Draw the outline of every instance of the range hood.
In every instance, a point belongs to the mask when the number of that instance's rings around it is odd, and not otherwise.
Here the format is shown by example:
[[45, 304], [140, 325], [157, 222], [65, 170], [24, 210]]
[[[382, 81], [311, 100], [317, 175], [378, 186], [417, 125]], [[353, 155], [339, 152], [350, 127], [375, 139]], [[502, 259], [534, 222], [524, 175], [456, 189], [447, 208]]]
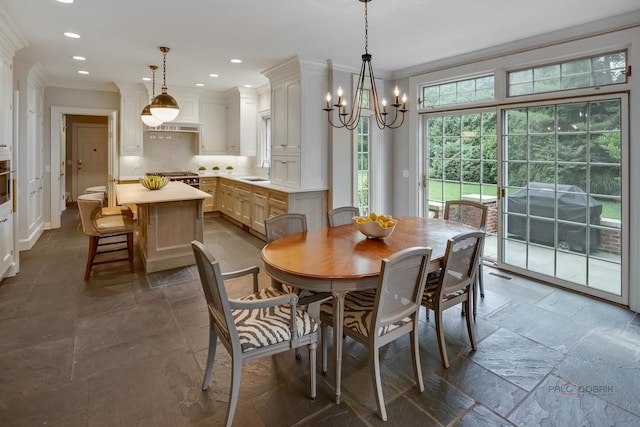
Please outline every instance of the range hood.
[[144, 129], [145, 132], [171, 132], [194, 133], [199, 133], [200, 129], [200, 125], [191, 123], [191, 124], [172, 123], [168, 124], [163, 124], [157, 127], [153, 127], [145, 126]]

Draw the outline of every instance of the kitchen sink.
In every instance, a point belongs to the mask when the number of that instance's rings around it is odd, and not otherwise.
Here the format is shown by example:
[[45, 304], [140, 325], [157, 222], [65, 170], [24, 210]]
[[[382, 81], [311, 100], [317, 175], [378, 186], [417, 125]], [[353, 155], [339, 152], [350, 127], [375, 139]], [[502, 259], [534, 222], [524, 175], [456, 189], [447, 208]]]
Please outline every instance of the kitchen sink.
[[269, 181], [269, 179], [268, 178], [254, 177], [248, 177], [244, 178], [239, 178], [246, 181], [256, 182], [260, 182]]

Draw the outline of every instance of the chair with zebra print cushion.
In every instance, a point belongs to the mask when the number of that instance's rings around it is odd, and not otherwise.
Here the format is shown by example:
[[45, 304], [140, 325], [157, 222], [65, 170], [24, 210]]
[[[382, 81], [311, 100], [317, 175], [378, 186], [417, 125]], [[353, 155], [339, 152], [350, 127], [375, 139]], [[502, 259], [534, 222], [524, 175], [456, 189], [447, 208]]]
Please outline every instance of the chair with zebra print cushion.
[[[208, 354], [204, 379], [202, 389], [207, 391], [212, 373], [216, 350], [216, 345], [218, 338], [232, 357], [232, 369], [230, 398], [227, 409], [227, 427], [231, 426], [238, 401], [242, 363], [255, 359], [276, 354], [307, 345], [309, 354], [311, 398], [316, 399], [316, 374], [317, 322], [302, 309], [297, 306], [298, 297], [294, 294], [285, 294], [273, 288], [268, 288], [258, 291], [258, 266], [225, 274], [221, 273], [219, 264], [208, 249], [201, 242], [191, 241], [202, 286], [208, 307], [210, 328]], [[228, 299], [224, 280], [248, 275], [253, 275], [253, 286], [255, 293], [236, 300]]]
[[[427, 271], [432, 252], [431, 248], [421, 247], [414, 247], [399, 251], [381, 262], [381, 271], [375, 293], [365, 292], [357, 292], [347, 293], [344, 304], [344, 332], [350, 337], [368, 347], [370, 372], [375, 391], [377, 405], [380, 418], [386, 422], [387, 416], [382, 389], [379, 358], [379, 348], [409, 333], [410, 338], [415, 379], [421, 393], [424, 389], [420, 361], [418, 335], [418, 313], [427, 278]], [[327, 372], [327, 326], [333, 326], [333, 308], [323, 303], [320, 314], [322, 338], [322, 363], [323, 373]]]
[[[439, 274], [429, 276], [422, 300], [422, 305], [434, 311], [435, 317], [436, 330], [443, 366], [448, 369], [449, 365], [444, 337], [443, 322], [443, 311], [461, 303], [468, 314], [471, 308], [473, 287], [476, 280], [479, 261], [485, 235], [485, 231], [472, 231], [459, 234], [448, 240], [445, 254]], [[470, 342], [473, 350], [477, 348], [471, 316], [467, 315], [466, 322]]]

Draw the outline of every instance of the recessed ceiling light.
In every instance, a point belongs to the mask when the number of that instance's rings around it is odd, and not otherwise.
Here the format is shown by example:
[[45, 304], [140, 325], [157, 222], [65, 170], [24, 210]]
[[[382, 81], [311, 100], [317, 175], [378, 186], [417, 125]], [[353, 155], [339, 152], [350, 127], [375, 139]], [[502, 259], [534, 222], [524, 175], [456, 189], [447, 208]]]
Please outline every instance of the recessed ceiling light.
[[218, 74], [213, 73], [209, 74], [209, 76], [215, 78], [219, 77], [219, 74]]
[[195, 83], [195, 86], [202, 87], [205, 85], [202, 83]]
[[78, 73], [81, 74], [89, 74], [89, 72], [85, 70], [78, 70]]
[[231, 59], [230, 62], [232, 63], [239, 64], [243, 62], [241, 59]]
[[72, 38], [80, 38], [80, 35], [76, 33], [70, 32], [66, 32], [63, 34], [67, 37]]
[[244, 87], [247, 88], [252, 88], [253, 86], [249, 84], [245, 84]]
[[152, 79], [148, 77], [142, 77], [142, 80], [145, 81], [151, 81]]
[[70, 4], [74, 2], [74, 0], [56, 0], [61, 3]]
[[76, 55], [75, 55], [71, 57], [75, 60], [81, 61], [85, 61], [86, 59], [87, 58], [82, 56]]

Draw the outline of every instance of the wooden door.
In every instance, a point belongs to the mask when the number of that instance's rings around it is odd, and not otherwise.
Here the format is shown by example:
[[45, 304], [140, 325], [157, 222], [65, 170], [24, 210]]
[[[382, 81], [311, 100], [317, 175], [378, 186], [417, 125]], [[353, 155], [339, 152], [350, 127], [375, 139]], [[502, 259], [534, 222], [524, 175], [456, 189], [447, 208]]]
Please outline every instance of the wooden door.
[[72, 129], [76, 150], [75, 149], [74, 169], [76, 173], [76, 193], [74, 197], [84, 193], [84, 188], [95, 186], [106, 186], [108, 182], [108, 133], [106, 124], [86, 123], [74, 123]]

